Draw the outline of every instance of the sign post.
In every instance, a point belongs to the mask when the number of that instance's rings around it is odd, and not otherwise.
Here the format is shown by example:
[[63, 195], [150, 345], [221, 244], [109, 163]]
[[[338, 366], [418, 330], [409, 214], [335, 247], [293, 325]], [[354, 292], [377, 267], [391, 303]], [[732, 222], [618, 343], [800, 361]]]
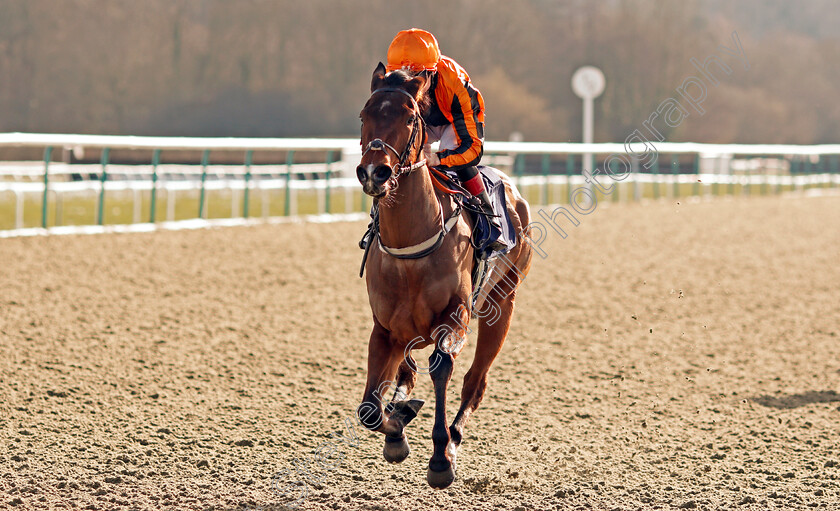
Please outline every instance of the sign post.
[[[594, 120], [593, 107], [594, 99], [603, 93], [605, 86], [605, 77], [601, 70], [593, 66], [583, 66], [574, 72], [571, 83], [573, 91], [579, 97], [583, 99], [583, 126], [582, 135], [584, 143], [593, 143], [593, 130]], [[584, 153], [582, 164], [584, 169], [590, 172], [594, 170], [593, 153]], [[592, 183], [589, 183], [588, 187], [594, 194]]]

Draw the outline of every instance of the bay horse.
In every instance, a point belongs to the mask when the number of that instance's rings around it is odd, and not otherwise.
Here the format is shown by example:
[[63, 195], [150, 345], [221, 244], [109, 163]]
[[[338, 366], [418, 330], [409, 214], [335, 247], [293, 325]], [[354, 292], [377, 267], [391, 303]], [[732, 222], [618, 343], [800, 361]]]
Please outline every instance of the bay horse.
[[[404, 427], [415, 417], [424, 401], [409, 399], [418, 372], [431, 374], [435, 396], [435, 416], [432, 434], [434, 448], [426, 478], [432, 488], [444, 489], [454, 481], [456, 456], [468, 417], [479, 405], [486, 389], [488, 370], [501, 349], [511, 323], [516, 289], [529, 270], [533, 251], [525, 239], [530, 218], [529, 206], [506, 175], [499, 172], [504, 182], [508, 210], [517, 235], [515, 247], [502, 258], [496, 258], [474, 310], [471, 299], [472, 284], [471, 273], [475, 264], [471, 239], [472, 221], [449, 194], [437, 190], [421, 152], [426, 137], [423, 116], [431, 101], [427, 94], [430, 83], [425, 73], [413, 74], [400, 70], [388, 73], [381, 62], [372, 75], [371, 96], [361, 112], [363, 154], [356, 173], [365, 193], [373, 198], [378, 210], [369, 242], [369, 256], [363, 264], [373, 321], [368, 348], [368, 371], [363, 400], [356, 415], [366, 428], [386, 434], [383, 455], [388, 462], [401, 463], [410, 453]], [[447, 428], [445, 391], [452, 374], [454, 361], [463, 347], [471, 314], [480, 317], [475, 357], [464, 381], [459, 412]], [[428, 368], [418, 367], [410, 351], [434, 345]], [[393, 388], [394, 397], [383, 410], [383, 393]], [[482, 314], [492, 304], [495, 314]]]

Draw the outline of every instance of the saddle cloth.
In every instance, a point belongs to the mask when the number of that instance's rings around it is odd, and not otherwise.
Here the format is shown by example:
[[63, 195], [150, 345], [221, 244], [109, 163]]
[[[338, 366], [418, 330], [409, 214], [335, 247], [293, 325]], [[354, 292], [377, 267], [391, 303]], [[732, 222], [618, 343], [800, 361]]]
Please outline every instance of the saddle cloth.
[[[491, 259], [508, 252], [515, 247], [517, 237], [507, 208], [504, 184], [497, 169], [480, 165], [477, 167], [492, 203], [494, 213], [500, 217], [501, 232], [492, 225], [483, 214], [472, 213], [476, 245], [481, 248], [476, 250], [476, 259]], [[495, 251], [488, 250], [486, 241], [493, 238], [498, 238], [505, 246]], [[447, 174], [454, 180], [458, 181], [456, 173], [447, 169]]]

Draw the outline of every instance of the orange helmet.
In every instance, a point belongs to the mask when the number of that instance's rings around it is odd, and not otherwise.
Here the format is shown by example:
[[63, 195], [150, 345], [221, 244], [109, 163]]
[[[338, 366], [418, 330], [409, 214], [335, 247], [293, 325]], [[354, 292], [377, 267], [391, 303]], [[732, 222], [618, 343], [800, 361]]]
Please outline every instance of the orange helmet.
[[431, 33], [422, 29], [412, 28], [413, 29], [400, 31], [390, 45], [387, 54], [388, 65], [386, 70], [391, 71], [403, 68], [408, 68], [414, 71], [429, 70], [435, 70], [441, 55], [437, 41]]

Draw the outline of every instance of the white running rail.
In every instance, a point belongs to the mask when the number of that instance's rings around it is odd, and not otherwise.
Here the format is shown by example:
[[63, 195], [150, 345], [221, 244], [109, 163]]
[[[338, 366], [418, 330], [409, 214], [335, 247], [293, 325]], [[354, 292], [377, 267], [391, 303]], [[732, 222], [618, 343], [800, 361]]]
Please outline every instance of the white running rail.
[[[0, 237], [75, 232], [137, 231], [219, 224], [228, 225], [266, 221], [284, 221], [270, 215], [271, 192], [284, 191], [283, 216], [322, 221], [362, 217], [369, 204], [361, 194], [354, 170], [361, 156], [358, 138], [200, 138], [0, 133]], [[612, 200], [638, 200], [652, 193], [654, 198], [687, 195], [730, 195], [737, 194], [755, 194], [840, 186], [838, 167], [840, 145], [736, 145], [655, 142], [654, 146], [658, 157], [654, 166], [643, 170], [634, 154], [632, 171], [618, 186]], [[552, 203], [552, 190], [586, 184], [579, 167], [581, 154], [627, 156], [625, 144], [597, 143], [486, 142], [483, 162], [512, 173], [521, 188], [538, 187], [538, 203]], [[150, 162], [142, 164], [109, 163], [108, 155], [111, 150], [134, 150], [153, 151], [156, 158], [173, 151], [197, 151], [203, 154], [203, 162], [189, 165]], [[63, 200], [77, 196], [87, 197], [90, 204], [97, 204], [96, 225], [63, 226], [55, 224], [62, 219], [49, 209], [60, 211]], [[103, 207], [106, 194], [117, 195], [133, 209], [132, 222], [120, 227], [109, 225]], [[230, 194], [230, 218], [207, 220], [207, 193], [212, 191]], [[175, 221], [176, 197], [194, 196], [200, 192], [199, 207], [194, 219]], [[103, 156], [98, 164], [79, 164], [56, 161], [54, 156], [63, 150], [66, 154], [92, 151]], [[24, 148], [29, 154], [39, 150], [46, 156], [42, 160], [4, 161], [2, 154], [12, 148]], [[315, 193], [317, 199], [316, 216], [299, 215], [298, 200], [301, 192]], [[207, 158], [211, 152], [242, 153], [242, 164], [211, 164]], [[254, 152], [286, 153], [286, 161], [269, 164], [249, 164]], [[166, 203], [165, 218], [158, 219], [143, 203], [151, 197]], [[295, 154], [308, 153], [307, 161], [324, 157], [324, 163], [294, 163]], [[248, 200], [260, 198], [261, 212], [249, 212]], [[343, 195], [344, 211], [338, 213], [333, 205], [338, 194]]]

